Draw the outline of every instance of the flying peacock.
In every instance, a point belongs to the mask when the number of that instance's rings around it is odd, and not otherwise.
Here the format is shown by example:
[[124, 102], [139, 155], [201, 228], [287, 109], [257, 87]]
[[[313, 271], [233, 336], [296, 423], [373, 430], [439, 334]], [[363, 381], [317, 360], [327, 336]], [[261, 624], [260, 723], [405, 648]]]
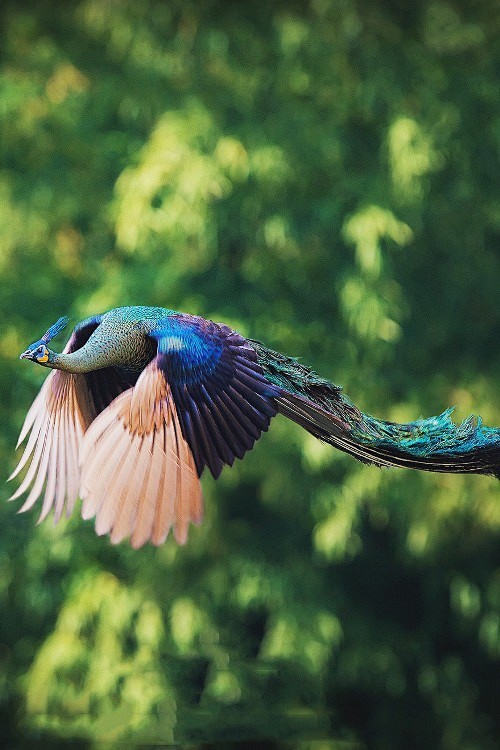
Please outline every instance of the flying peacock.
[[52, 369], [26, 417], [17, 446], [29, 437], [22, 457], [11, 478], [15, 477], [29, 462], [29, 468], [13, 499], [30, 490], [21, 512], [32, 507], [45, 488], [40, 521], [53, 509], [56, 523], [65, 509], [69, 517], [78, 496], [82, 497], [82, 518], [94, 518], [98, 535], [109, 533], [114, 544], [129, 536], [134, 549], [149, 541], [156, 545], [163, 543], [172, 527], [178, 544], [186, 541], [189, 522], [199, 523], [204, 513], [200, 477], [206, 465], [216, 479], [224, 467], [250, 450], [277, 412], [294, 421], [316, 437], [366, 463], [442, 472], [491, 474], [500, 477], [500, 429], [485, 427], [479, 418], [470, 417], [458, 426], [450, 418], [451, 409], [436, 417], [400, 424], [379, 420], [361, 412], [337, 387], [294, 359], [271, 350], [256, 340], [246, 339], [226, 325], [162, 308], [138, 306], [117, 308], [77, 324], [62, 354], [48, 349], [49, 342], [67, 325], [67, 318], [61, 318], [20, 356]]

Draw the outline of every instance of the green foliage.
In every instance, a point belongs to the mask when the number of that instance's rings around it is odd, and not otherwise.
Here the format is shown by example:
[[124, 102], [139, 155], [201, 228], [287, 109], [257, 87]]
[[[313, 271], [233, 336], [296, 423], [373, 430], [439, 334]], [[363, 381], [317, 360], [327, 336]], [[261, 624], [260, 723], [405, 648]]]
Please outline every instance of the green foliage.
[[[322, 0], [253, 3], [74, 0], [59, 4], [2, 2], [0, 90], [0, 340], [2, 352], [0, 453], [5, 476], [14, 465], [15, 435], [45, 373], [18, 361], [18, 354], [66, 312], [73, 321], [121, 304], [156, 304], [221, 320], [314, 367], [320, 374], [346, 386], [347, 394], [365, 411], [402, 422], [458, 404], [460, 418], [477, 410], [488, 424], [498, 424], [500, 230], [498, 65], [500, 21], [497, 3], [430, 0], [408, 4]], [[486, 750], [499, 745], [500, 583], [500, 491], [494, 479], [387, 472], [359, 465], [278, 418], [250, 454], [216, 482], [205, 478], [206, 519], [181, 550], [170, 539], [160, 550], [113, 547], [77, 517], [54, 528], [0, 504], [0, 707], [4, 744], [82, 740], [87, 745], [185, 742], [214, 748], [238, 740], [310, 748], [428, 748]]]
[[[140, 593], [121, 585], [111, 574], [90, 572], [68, 592], [53, 632], [39, 650], [26, 678], [26, 711], [40, 727], [54, 729], [64, 735], [95, 735], [104, 740], [116, 740], [131, 733], [138, 735], [141, 729], [146, 729], [146, 736], [172, 741], [172, 728], [175, 722], [175, 704], [166, 688], [164, 677], [159, 668], [158, 660], [163, 633], [161, 612], [156, 604], [144, 600]], [[156, 726], [157, 712], [161, 711], [162, 728]]]

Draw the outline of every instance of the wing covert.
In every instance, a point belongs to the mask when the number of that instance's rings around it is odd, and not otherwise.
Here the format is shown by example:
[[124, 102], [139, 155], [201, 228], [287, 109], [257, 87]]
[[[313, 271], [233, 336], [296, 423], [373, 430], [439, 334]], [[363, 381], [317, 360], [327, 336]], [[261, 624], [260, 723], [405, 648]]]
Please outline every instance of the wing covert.
[[219, 476], [224, 464], [232, 465], [235, 458], [242, 458], [264, 431], [268, 429], [271, 418], [278, 412], [274, 398], [280, 395], [281, 389], [267, 380], [257, 360], [257, 355], [246, 339], [227, 326], [191, 316], [174, 315], [161, 322], [161, 327], [149, 333], [158, 343], [157, 365], [164, 373], [175, 402], [183, 435], [193, 454], [198, 475], [207, 465], [215, 479]]

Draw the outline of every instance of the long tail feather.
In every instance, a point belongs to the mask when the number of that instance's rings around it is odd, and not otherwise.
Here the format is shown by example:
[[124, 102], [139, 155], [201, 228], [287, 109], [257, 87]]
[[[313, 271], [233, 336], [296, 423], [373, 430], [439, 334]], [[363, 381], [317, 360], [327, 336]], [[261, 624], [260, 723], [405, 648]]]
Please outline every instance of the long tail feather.
[[361, 412], [341, 391], [339, 387], [319, 376], [293, 359], [267, 349], [258, 342], [252, 343], [269, 380], [283, 389], [276, 401], [279, 412], [299, 424], [313, 435], [364, 462], [382, 466], [399, 466], [434, 472], [490, 474], [500, 478], [500, 428], [485, 427], [480, 417], [471, 416], [458, 425], [451, 418], [453, 407], [440, 415], [403, 424], [380, 420]]

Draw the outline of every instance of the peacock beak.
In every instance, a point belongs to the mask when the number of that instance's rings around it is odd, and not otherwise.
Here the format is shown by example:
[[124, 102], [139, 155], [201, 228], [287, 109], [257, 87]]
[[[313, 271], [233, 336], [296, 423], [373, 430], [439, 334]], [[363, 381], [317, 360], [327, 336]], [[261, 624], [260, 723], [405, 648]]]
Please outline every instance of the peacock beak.
[[31, 350], [27, 350], [21, 354], [19, 358], [20, 359], [32, 359], [33, 357], [33, 353]]

